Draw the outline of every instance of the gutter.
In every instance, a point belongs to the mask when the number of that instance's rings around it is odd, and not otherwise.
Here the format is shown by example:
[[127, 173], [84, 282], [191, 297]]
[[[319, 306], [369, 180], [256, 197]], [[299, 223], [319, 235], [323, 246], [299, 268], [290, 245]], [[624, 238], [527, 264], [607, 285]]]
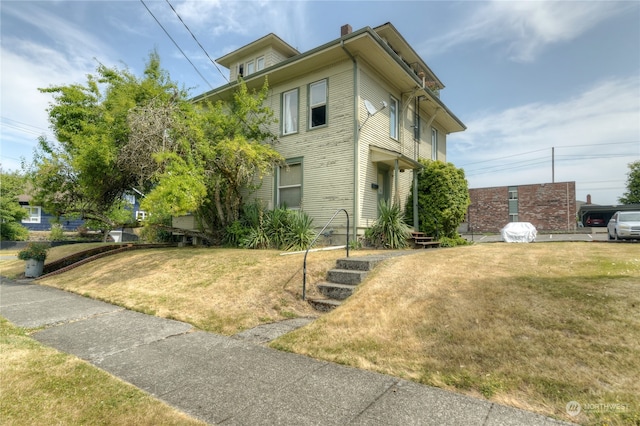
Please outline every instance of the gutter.
[[466, 125], [451, 111], [446, 106], [428, 87], [422, 87], [422, 82], [410, 67], [400, 59], [396, 53], [382, 39], [376, 32], [367, 27], [367, 29], [373, 39], [377, 41], [378, 43], [396, 62], [418, 85], [421, 90], [442, 109], [465, 130], [467, 129]]

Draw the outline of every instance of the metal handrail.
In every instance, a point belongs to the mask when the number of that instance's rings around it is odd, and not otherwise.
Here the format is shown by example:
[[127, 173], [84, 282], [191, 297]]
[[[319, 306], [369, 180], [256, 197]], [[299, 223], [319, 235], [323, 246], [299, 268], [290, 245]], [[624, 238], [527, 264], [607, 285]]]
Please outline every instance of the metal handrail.
[[341, 211], [345, 213], [347, 220], [347, 224], [346, 228], [347, 232], [346, 237], [346, 249], [347, 257], [349, 257], [349, 215], [346, 209], [338, 209], [333, 215], [314, 239], [310, 244], [305, 253], [303, 265], [303, 281], [302, 296], [302, 300], [306, 300], [306, 262], [308, 253], [318, 239], [323, 234], [327, 227], [333, 220]]

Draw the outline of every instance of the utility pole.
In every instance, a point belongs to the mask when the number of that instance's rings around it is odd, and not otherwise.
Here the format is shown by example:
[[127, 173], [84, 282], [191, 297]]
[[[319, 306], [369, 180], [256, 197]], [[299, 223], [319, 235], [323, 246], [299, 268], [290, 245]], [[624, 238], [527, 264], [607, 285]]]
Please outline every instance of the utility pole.
[[555, 149], [553, 146], [552, 149], [552, 183], [555, 183], [555, 155], [554, 151]]

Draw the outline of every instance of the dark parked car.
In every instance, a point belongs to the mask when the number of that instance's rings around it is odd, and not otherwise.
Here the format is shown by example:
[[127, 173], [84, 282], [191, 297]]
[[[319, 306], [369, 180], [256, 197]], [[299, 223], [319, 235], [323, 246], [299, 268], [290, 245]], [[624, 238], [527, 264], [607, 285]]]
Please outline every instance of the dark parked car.
[[606, 226], [606, 223], [603, 217], [598, 215], [590, 215], [592, 216], [588, 216], [585, 222], [585, 226], [592, 227], [602, 227]]

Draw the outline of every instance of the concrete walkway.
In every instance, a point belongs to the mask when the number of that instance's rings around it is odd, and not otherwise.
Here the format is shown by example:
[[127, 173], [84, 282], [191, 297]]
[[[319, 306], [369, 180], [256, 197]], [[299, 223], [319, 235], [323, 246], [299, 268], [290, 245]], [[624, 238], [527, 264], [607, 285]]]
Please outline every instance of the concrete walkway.
[[0, 314], [19, 327], [46, 327], [32, 336], [45, 345], [76, 356], [130, 383], [188, 414], [211, 424], [240, 425], [483, 425], [552, 425], [567, 424], [532, 413], [410, 382], [398, 378], [316, 360], [304, 356], [277, 351], [240, 338], [227, 337], [195, 330], [188, 324], [133, 312], [119, 307], [27, 281], [14, 281], [3, 278], [0, 284]]

